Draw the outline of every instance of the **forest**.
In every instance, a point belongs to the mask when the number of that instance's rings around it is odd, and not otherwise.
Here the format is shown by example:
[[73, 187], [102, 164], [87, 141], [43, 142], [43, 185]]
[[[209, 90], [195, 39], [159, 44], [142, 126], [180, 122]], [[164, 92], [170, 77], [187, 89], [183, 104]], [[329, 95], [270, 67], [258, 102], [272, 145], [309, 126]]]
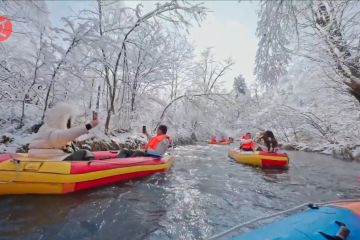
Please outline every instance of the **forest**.
[[[47, 109], [59, 102], [69, 102], [80, 107], [82, 114], [77, 121], [84, 122], [90, 117], [93, 110], [98, 112], [102, 124], [83, 140], [88, 142], [122, 142], [140, 137], [142, 125], [147, 125], [149, 129], [154, 129], [160, 124], [168, 125], [170, 134], [177, 143], [190, 143], [194, 141], [207, 141], [212, 135], [240, 137], [245, 132], [273, 131], [284, 148], [332, 154], [342, 158], [360, 160], [360, 111], [360, 2], [347, 0], [331, 1], [258, 1], [259, 8], [256, 34], [258, 43], [254, 66], [255, 82], [245, 79], [240, 69], [234, 69], [234, 61], [230, 58], [222, 59], [217, 56], [211, 47], [202, 49], [198, 55], [188, 36], [189, 29], [203, 23], [210, 11], [201, 1], [161, 1], [153, 4], [151, 9], [145, 9], [141, 3], [132, 8], [120, 1], [95, 1], [93, 6], [84, 9], [69, 17], [62, 17], [62, 27], [52, 26], [46, 1], [26, 1], [0, 1], [0, 15], [5, 16], [13, 22], [13, 33], [8, 40], [0, 42], [0, 151], [24, 151], [42, 120]], [[233, 79], [232, 89], [226, 88], [224, 80], [230, 70], [238, 71], [238, 76]]]

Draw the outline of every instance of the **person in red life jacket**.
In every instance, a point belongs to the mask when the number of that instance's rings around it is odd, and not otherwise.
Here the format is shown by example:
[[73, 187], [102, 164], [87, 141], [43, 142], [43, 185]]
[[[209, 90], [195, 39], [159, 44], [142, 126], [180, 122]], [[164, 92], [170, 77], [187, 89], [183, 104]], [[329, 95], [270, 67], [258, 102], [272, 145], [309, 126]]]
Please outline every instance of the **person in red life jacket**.
[[255, 151], [255, 144], [252, 139], [251, 134], [252, 133], [245, 133], [247, 134], [243, 136], [240, 141], [240, 149], [243, 151]]
[[222, 143], [226, 143], [227, 142], [227, 138], [224, 136], [223, 136], [220, 141]]
[[232, 143], [234, 142], [234, 138], [230, 137], [229, 138], [229, 142]]
[[213, 136], [212, 138], [211, 136], [210, 143], [217, 143], [217, 140], [215, 136]]
[[167, 132], [167, 126], [163, 125], [159, 125], [157, 132], [157, 135], [151, 137], [148, 133], [144, 127], [143, 132], [147, 137], [148, 139], [148, 143], [143, 146], [143, 149], [134, 151], [132, 150], [124, 149], [118, 154], [118, 158], [136, 157], [145, 156], [163, 156], [166, 152], [171, 144], [171, 140], [170, 136], [166, 134]]

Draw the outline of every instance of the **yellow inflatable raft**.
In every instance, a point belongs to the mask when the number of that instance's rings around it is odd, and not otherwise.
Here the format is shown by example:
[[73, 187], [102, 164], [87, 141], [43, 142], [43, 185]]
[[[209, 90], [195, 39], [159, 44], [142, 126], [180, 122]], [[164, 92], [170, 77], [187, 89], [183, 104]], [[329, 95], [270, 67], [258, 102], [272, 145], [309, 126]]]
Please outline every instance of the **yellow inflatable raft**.
[[165, 157], [147, 157], [125, 158], [116, 158], [118, 152], [94, 152], [95, 160], [89, 161], [49, 161], [37, 159], [29, 159], [27, 154], [0, 154], [0, 195], [11, 194], [61, 194], [68, 193], [110, 184], [117, 182], [148, 176], [156, 172], [166, 171], [171, 167], [174, 157], [170, 155]]
[[288, 167], [289, 159], [287, 154], [285, 153], [275, 153], [267, 152], [263, 151], [251, 152], [242, 151], [238, 149], [230, 149], [229, 152], [229, 157], [240, 163], [251, 165], [258, 166], [265, 168], [286, 168]]

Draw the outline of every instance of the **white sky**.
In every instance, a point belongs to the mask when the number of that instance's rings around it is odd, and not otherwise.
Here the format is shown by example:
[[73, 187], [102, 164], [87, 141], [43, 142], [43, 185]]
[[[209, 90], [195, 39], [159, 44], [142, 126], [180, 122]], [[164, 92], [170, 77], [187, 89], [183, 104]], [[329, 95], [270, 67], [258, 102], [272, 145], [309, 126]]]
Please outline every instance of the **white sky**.
[[[255, 81], [253, 73], [257, 43], [258, 41], [255, 34], [257, 19], [256, 12], [258, 8], [258, 1], [204, 1], [205, 6], [211, 11], [199, 28], [196, 24], [190, 31], [189, 38], [195, 45], [196, 52], [200, 52], [209, 47], [213, 47], [213, 52], [218, 60], [223, 60], [230, 57], [234, 60], [235, 64], [224, 78], [227, 89], [231, 89], [234, 77], [241, 73], [244, 75], [249, 85]], [[47, 1], [49, 10], [51, 14], [52, 24], [59, 25], [61, 17], [73, 15], [76, 11], [96, 5], [93, 1], [52, 1]], [[151, 1], [125, 1], [126, 5], [134, 7], [140, 2], [144, 5], [144, 9], [151, 8], [155, 3]]]

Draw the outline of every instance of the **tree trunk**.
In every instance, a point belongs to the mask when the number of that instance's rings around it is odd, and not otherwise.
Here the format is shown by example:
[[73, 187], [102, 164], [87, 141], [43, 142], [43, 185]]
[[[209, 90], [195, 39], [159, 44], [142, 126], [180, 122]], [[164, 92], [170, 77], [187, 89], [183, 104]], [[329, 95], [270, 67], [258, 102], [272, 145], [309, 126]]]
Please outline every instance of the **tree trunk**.
[[92, 107], [93, 92], [94, 84], [95, 80], [93, 78], [92, 81], [90, 94], [89, 105], [89, 109], [93, 108]]
[[98, 88], [97, 97], [96, 106], [96, 110], [99, 111], [100, 105], [100, 100], [101, 92], [101, 88], [99, 84]]
[[108, 109], [107, 114], [105, 125], [105, 134], [108, 134], [109, 132], [109, 128], [111, 117], [111, 110], [109, 110]]

